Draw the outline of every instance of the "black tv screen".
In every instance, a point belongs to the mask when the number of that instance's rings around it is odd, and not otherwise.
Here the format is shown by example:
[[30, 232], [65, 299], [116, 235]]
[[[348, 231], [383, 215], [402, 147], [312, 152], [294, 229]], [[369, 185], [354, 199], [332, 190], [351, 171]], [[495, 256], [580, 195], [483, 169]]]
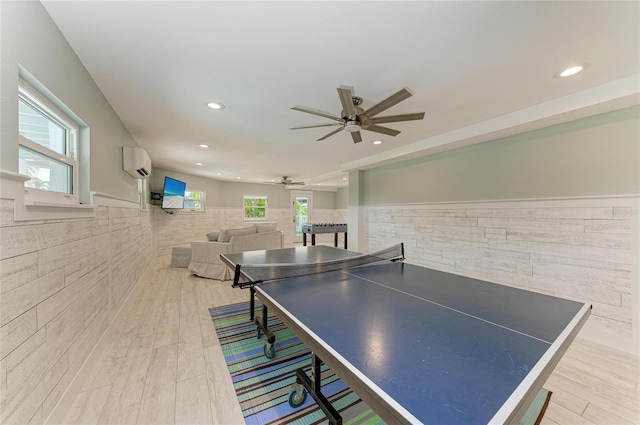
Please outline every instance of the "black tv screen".
[[183, 209], [184, 207], [184, 200], [186, 187], [186, 183], [181, 181], [170, 178], [165, 176], [163, 193], [162, 204], [162, 208]]

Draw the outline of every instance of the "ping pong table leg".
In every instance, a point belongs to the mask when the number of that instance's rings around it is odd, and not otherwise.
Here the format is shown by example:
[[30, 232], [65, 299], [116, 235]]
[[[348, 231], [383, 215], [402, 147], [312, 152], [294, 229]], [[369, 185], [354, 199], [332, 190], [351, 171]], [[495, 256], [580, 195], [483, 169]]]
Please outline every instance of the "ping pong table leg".
[[263, 305], [262, 320], [262, 327], [266, 334], [267, 332], [268, 334], [268, 309], [266, 305]]
[[[296, 369], [296, 383], [303, 386], [306, 391], [312, 396], [318, 405], [323, 411], [327, 417], [331, 425], [342, 425], [342, 418], [339, 413], [331, 404], [321, 392], [321, 370], [322, 360], [314, 353], [312, 353], [312, 373], [313, 381], [310, 379], [302, 368]], [[297, 391], [294, 389], [289, 399], [296, 398], [293, 394]]]
[[276, 340], [275, 334], [269, 330], [268, 323], [268, 310], [267, 306], [263, 304], [262, 309], [262, 317], [255, 317], [254, 322], [256, 326], [257, 338], [260, 339], [262, 331], [267, 336], [267, 340], [265, 344], [264, 351], [265, 356], [270, 359], [274, 358], [276, 353], [274, 345]]
[[253, 287], [251, 287], [250, 290], [250, 320], [252, 321], [254, 320], [255, 312], [255, 291]]
[[312, 365], [314, 390], [317, 394], [321, 392], [321, 368], [322, 362], [317, 355], [314, 354], [312, 358]]

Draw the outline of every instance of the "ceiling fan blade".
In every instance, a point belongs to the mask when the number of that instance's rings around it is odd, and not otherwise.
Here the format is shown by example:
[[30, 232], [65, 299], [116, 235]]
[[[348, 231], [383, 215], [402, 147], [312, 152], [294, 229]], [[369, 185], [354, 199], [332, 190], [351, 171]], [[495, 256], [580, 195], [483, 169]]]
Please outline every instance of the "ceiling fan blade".
[[420, 120], [424, 118], [425, 112], [421, 113], [406, 114], [391, 116], [372, 118], [372, 122], [375, 124], [386, 123], [406, 121], [416, 120]]
[[370, 118], [378, 114], [402, 101], [412, 96], [412, 93], [405, 88], [392, 95], [365, 111], [364, 114]]
[[300, 106], [295, 106], [290, 109], [294, 110], [311, 114], [323, 117], [337, 121], [342, 121], [342, 118], [320, 111], [315, 110], [313, 109]]
[[320, 127], [339, 126], [343, 124], [341, 123], [328, 123], [326, 124], [311, 125], [305, 126], [301, 126], [289, 128], [292, 130], [299, 129], [315, 128]]
[[358, 131], [356, 132], [352, 132], [351, 135], [354, 142], [354, 143], [358, 143], [362, 141], [361, 133]]
[[396, 135], [401, 133], [402, 132], [396, 130], [385, 127], [384, 127], [377, 125], [371, 125], [366, 128], [366, 130], [384, 134], [392, 136], [396, 136]]
[[285, 185], [305, 185], [305, 183], [303, 182], [290, 182]]
[[337, 89], [343, 109], [343, 110], [348, 118], [355, 119], [357, 114], [353, 103], [351, 90], [347, 88], [339, 88]]
[[321, 141], [341, 131], [342, 131], [342, 127], [341, 127], [329, 133], [321, 138], [317, 139], [317, 141]]

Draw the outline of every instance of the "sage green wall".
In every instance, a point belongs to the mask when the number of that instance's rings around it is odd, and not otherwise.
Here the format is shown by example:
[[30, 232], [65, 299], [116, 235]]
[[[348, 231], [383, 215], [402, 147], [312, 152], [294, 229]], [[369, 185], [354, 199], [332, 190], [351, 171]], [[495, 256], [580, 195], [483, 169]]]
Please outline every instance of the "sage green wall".
[[346, 188], [338, 188], [337, 192], [336, 193], [336, 209], [346, 209], [348, 206], [349, 191], [348, 187], [344, 187]]
[[268, 196], [268, 206], [271, 208], [289, 208], [291, 200], [290, 192], [281, 185], [275, 185], [251, 183], [246, 183], [224, 182], [222, 198], [220, 199], [222, 207], [239, 208], [243, 206], [243, 198], [245, 195], [254, 196]]
[[347, 201], [349, 206], [354, 206], [363, 205], [364, 203], [363, 196], [364, 198], [364, 175], [365, 171], [361, 170], [357, 170], [349, 172], [349, 190], [347, 196]]
[[98, 88], [95, 83], [39, 1], [0, 1], [0, 75], [0, 107], [2, 111], [0, 119], [0, 166], [2, 170], [18, 172], [18, 78], [20, 65], [45, 86], [65, 105], [77, 115], [88, 126], [80, 131], [85, 135], [90, 134], [90, 148], [82, 144], [80, 155], [82, 159], [90, 158], [90, 176], [81, 185], [86, 197], [91, 190], [133, 200], [137, 200], [137, 181], [122, 170], [122, 146], [136, 146], [135, 142]]
[[150, 192], [155, 192], [162, 193], [164, 182], [164, 177], [167, 176], [185, 182], [188, 190], [204, 190], [206, 193], [206, 201], [208, 205], [221, 207], [215, 202], [222, 197], [223, 189], [223, 182], [211, 179], [173, 171], [156, 167], [152, 167], [152, 172], [149, 180]]
[[364, 205], [425, 202], [446, 202], [618, 195], [640, 195], [640, 107], [632, 107], [522, 134], [364, 171]]
[[337, 209], [336, 196], [336, 192], [330, 191], [313, 191], [313, 209]]
[[[286, 208], [290, 207], [291, 197], [290, 190], [286, 189], [281, 185], [227, 182], [173, 171], [154, 167], [150, 180], [150, 187], [152, 192], [162, 192], [164, 177], [168, 176], [186, 182], [188, 189], [206, 190], [206, 202], [208, 206], [222, 208], [240, 208], [243, 204], [243, 196], [248, 195], [267, 196], [270, 208]], [[323, 209], [336, 209], [336, 192], [314, 191], [313, 196], [314, 208]]]

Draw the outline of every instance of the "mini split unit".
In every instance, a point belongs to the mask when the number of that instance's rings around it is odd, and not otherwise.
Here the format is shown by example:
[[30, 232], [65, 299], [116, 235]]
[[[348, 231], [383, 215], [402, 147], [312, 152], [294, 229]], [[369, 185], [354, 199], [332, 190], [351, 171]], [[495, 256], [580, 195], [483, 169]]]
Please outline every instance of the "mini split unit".
[[129, 173], [133, 177], [139, 179], [147, 178], [151, 172], [151, 161], [146, 151], [140, 148], [124, 146], [123, 149], [123, 170]]

